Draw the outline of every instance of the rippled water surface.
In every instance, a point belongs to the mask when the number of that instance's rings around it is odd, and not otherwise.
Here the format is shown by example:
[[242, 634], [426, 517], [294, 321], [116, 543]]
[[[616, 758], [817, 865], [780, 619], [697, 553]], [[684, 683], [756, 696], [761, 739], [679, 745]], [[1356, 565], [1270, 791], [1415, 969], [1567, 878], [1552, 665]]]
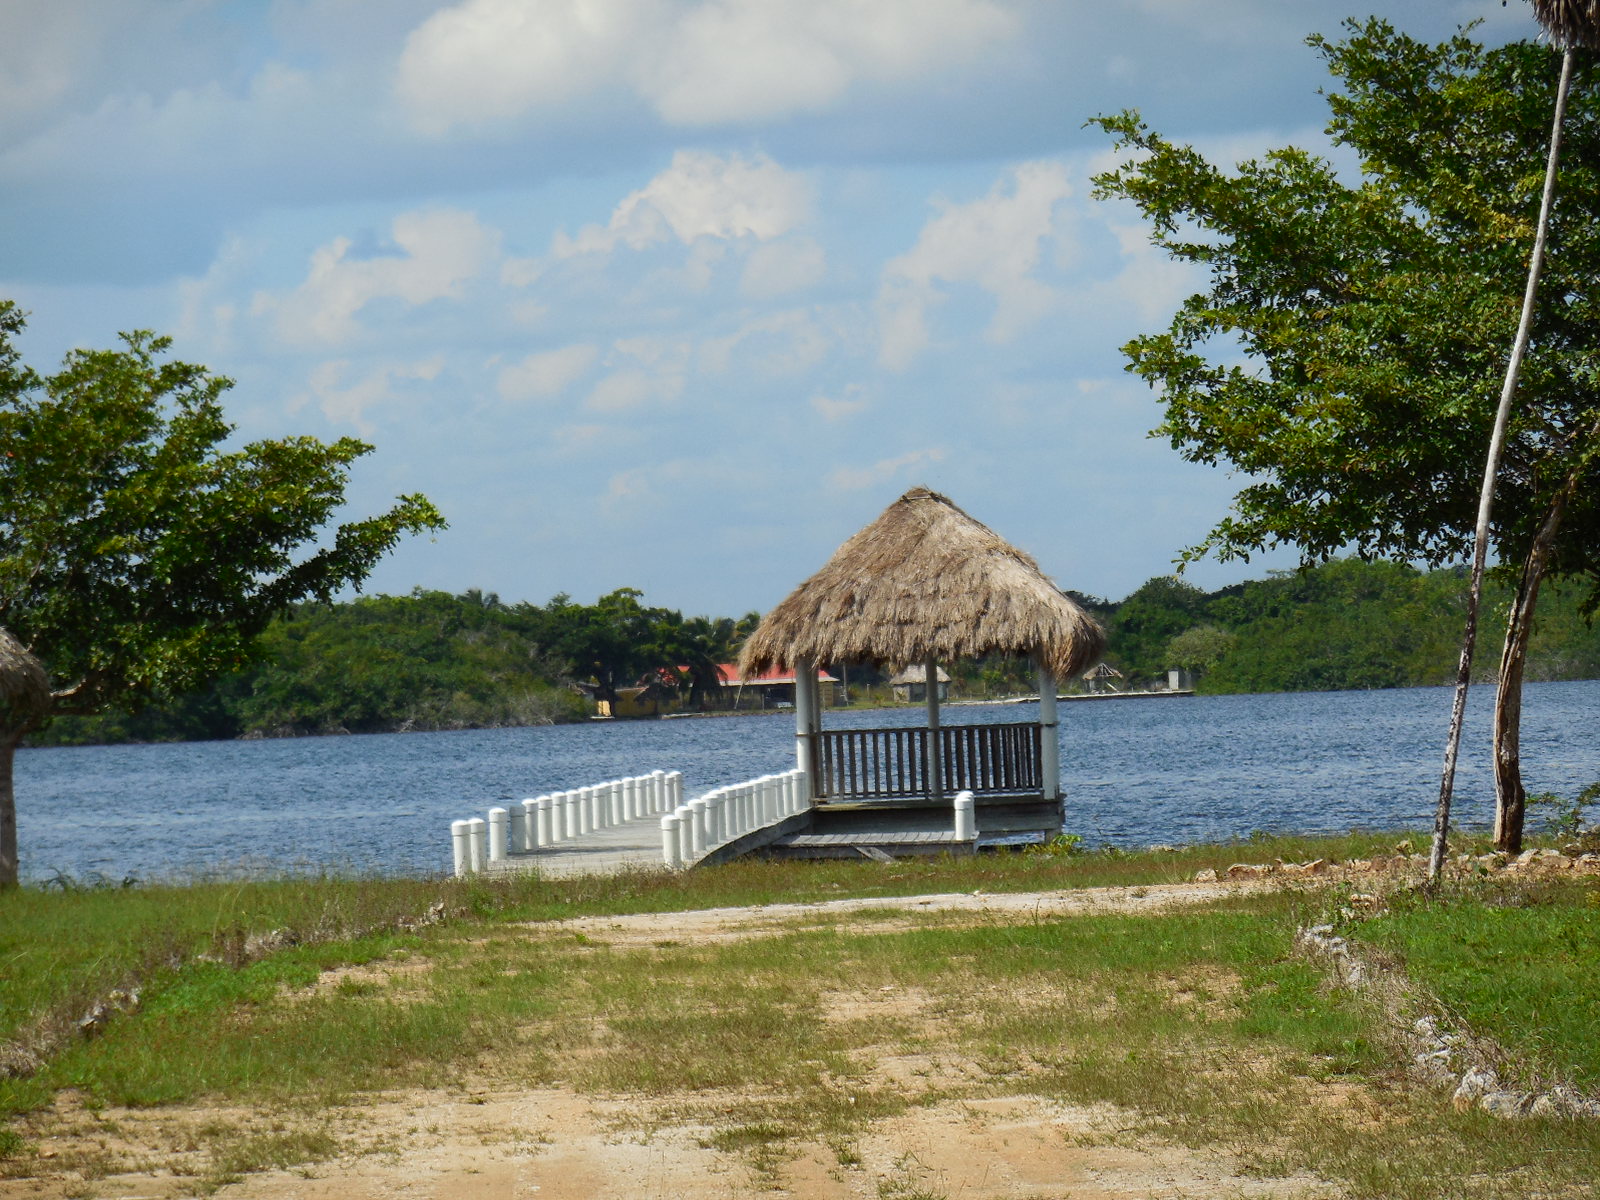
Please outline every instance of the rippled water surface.
[[[27, 750], [18, 754], [16, 784], [23, 873], [27, 878], [156, 876], [322, 868], [405, 873], [441, 871], [449, 865], [449, 822], [512, 799], [658, 769], [683, 771], [688, 794], [785, 768], [793, 762], [793, 716], [773, 714], [449, 733]], [[1450, 701], [1448, 689], [1405, 690], [1065, 703], [1060, 706], [1063, 786], [1069, 801], [1067, 827], [1092, 843], [1137, 844], [1237, 838], [1257, 829], [1310, 832], [1431, 825]], [[1524, 706], [1523, 761], [1528, 790], [1572, 793], [1600, 776], [1600, 681], [1529, 685]], [[1484, 828], [1492, 820], [1492, 785], [1487, 767], [1489, 688], [1475, 688], [1456, 794], [1457, 824]], [[1036, 705], [949, 707], [946, 723], [1032, 720]], [[828, 727], [919, 723], [920, 711], [896, 710], [828, 717]]]

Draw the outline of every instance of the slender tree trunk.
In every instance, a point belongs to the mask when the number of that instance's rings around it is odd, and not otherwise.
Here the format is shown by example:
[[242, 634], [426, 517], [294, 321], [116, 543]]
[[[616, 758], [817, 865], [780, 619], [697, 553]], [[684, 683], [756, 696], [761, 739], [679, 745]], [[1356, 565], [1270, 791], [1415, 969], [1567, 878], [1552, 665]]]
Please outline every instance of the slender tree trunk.
[[1453, 783], [1474, 653], [1482, 577], [1486, 561], [1494, 487], [1499, 469], [1510, 412], [1529, 340], [1558, 172], [1562, 128], [1574, 61], [1573, 50], [1565, 49], [1557, 93], [1542, 196], [1520, 318], [1496, 414], [1480, 493], [1468, 605], [1432, 840], [1427, 877], [1430, 885], [1439, 883], [1447, 845]]
[[0, 889], [15, 887], [19, 881], [18, 843], [13, 781], [15, 752], [25, 733], [0, 729]]

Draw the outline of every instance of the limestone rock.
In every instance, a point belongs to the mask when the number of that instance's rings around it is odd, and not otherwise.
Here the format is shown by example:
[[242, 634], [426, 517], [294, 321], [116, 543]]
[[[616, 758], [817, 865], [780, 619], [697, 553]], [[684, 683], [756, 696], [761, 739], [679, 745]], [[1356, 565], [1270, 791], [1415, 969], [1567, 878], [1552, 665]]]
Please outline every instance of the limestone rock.
[[1214, 882], [1218, 880], [1218, 875], [1215, 869], [1207, 868], [1197, 872], [1194, 877], [1194, 882]]
[[1458, 1111], [1464, 1111], [1471, 1108], [1481, 1097], [1497, 1089], [1499, 1081], [1495, 1071], [1488, 1067], [1474, 1067], [1463, 1075], [1453, 1097], [1453, 1104]]
[[1532, 1101], [1529, 1095], [1500, 1090], [1496, 1090], [1483, 1095], [1478, 1102], [1480, 1108], [1488, 1114], [1503, 1119], [1518, 1119], [1528, 1115]]

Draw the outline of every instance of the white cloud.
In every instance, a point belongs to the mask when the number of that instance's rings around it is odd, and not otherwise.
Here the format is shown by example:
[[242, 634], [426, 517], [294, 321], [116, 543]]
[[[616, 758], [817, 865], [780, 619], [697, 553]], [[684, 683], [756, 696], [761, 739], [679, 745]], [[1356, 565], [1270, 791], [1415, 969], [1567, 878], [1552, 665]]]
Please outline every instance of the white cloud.
[[736, 356], [741, 370], [772, 377], [799, 374], [819, 364], [836, 345], [833, 337], [805, 308], [770, 313], [747, 320], [732, 334], [704, 340], [698, 350], [700, 366], [710, 374], [723, 374], [733, 368]]
[[868, 402], [864, 386], [858, 383], [852, 383], [847, 385], [838, 396], [829, 396], [819, 393], [811, 397], [809, 403], [826, 421], [835, 422], [854, 415], [864, 409]]
[[828, 476], [828, 487], [844, 491], [862, 490], [891, 479], [913, 468], [926, 464], [934, 464], [945, 460], [946, 452], [941, 448], [936, 447], [907, 452], [897, 457], [879, 460], [869, 466], [858, 468], [838, 467]]
[[500, 233], [481, 224], [473, 213], [446, 208], [404, 213], [393, 220], [391, 235], [403, 254], [366, 259], [347, 258], [352, 242], [343, 236], [315, 250], [305, 281], [285, 296], [257, 293], [252, 307], [255, 314], [274, 313], [280, 335], [294, 344], [345, 342], [359, 330], [354, 319], [363, 307], [378, 299], [397, 299], [412, 307], [436, 300], [461, 297], [465, 283], [482, 273], [498, 254]]
[[689, 4], [659, 0], [546, 0], [535, 6], [523, 0], [464, 0], [431, 16], [412, 31], [396, 66], [395, 92], [417, 129], [437, 137], [457, 127], [479, 128], [574, 106], [591, 97], [629, 96], [653, 109], [662, 121], [674, 126], [744, 125], [830, 109], [860, 85], [883, 85], [928, 78], [972, 62], [1017, 37], [1022, 21], [992, 0], [705, 0]]
[[1059, 204], [1073, 194], [1064, 165], [1040, 161], [1021, 164], [996, 183], [985, 197], [965, 204], [944, 203], [922, 230], [914, 247], [885, 266], [878, 299], [881, 363], [893, 369], [905, 369], [930, 343], [927, 314], [945, 298], [944, 285], [972, 285], [990, 294], [996, 307], [984, 337], [993, 342], [1009, 342], [1042, 317], [1054, 302], [1057, 292], [1034, 275], [1045, 241], [1061, 239]]
[[529, 355], [520, 362], [503, 368], [497, 377], [497, 389], [502, 398], [511, 401], [549, 398], [559, 395], [585, 374], [598, 358], [598, 348], [589, 344], [577, 344], [555, 350]]
[[769, 299], [812, 287], [824, 278], [827, 268], [826, 253], [816, 241], [807, 237], [792, 237], [756, 246], [747, 257], [740, 283], [741, 294], [752, 299]]
[[621, 246], [638, 250], [675, 239], [685, 245], [706, 237], [729, 240], [750, 237], [762, 242], [783, 235], [808, 219], [811, 205], [810, 188], [802, 175], [784, 169], [763, 154], [747, 159], [736, 152], [725, 157], [703, 151], [679, 150], [668, 168], [620, 203], [605, 226], [587, 225], [574, 238], [558, 232], [552, 250], [560, 258], [593, 253], [606, 254]]
[[348, 385], [343, 382], [351, 364], [346, 360], [326, 361], [314, 368], [308, 380], [308, 392], [291, 401], [291, 409], [297, 409], [308, 402], [314, 402], [329, 421], [354, 426], [363, 437], [371, 437], [376, 430], [368, 417], [368, 410], [391, 399], [393, 384], [403, 381], [430, 381], [436, 378], [444, 365], [442, 356], [434, 356], [425, 360], [381, 368]]

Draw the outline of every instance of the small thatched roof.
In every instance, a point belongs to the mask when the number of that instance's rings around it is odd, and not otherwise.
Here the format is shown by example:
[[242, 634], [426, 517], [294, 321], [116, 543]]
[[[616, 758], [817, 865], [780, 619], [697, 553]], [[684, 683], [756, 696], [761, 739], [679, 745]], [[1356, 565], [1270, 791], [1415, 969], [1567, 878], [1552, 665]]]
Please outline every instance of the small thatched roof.
[[1564, 47], [1576, 45], [1600, 50], [1600, 0], [1532, 0], [1535, 17], [1547, 32], [1554, 44]]
[[790, 667], [799, 656], [818, 662], [867, 662], [901, 668], [930, 658], [951, 661], [994, 654], [1026, 656], [1065, 679], [1096, 663], [1105, 650], [1105, 634], [1092, 617], [1044, 576], [1034, 560], [967, 515], [944, 496], [915, 487], [839, 548], [827, 564], [771, 611], [745, 643], [740, 668], [747, 673], [775, 666]]
[[28, 716], [42, 711], [48, 704], [51, 691], [47, 674], [39, 660], [5, 629], [0, 629], [0, 710], [14, 717]]

